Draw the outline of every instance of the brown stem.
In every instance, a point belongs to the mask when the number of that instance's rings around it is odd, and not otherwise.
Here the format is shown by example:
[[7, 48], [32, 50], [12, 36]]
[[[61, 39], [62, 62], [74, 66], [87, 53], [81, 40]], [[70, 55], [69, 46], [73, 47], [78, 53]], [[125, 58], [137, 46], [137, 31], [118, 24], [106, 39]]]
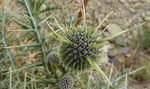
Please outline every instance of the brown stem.
[[[78, 19], [75, 25], [77, 28], [77, 24], [78, 26], [81, 22], [83, 14], [82, 15], [83, 4], [82, 7], [78, 13]], [[86, 8], [88, 1], [89, 0], [84, 0], [84, 8]]]

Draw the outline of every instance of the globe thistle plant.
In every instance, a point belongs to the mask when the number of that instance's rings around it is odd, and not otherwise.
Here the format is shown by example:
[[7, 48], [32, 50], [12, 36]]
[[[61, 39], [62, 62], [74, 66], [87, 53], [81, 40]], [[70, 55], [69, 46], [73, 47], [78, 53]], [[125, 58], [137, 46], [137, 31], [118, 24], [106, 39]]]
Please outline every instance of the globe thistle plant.
[[59, 62], [59, 58], [56, 52], [53, 52], [49, 53], [47, 57], [48, 63], [53, 62], [51, 63], [58, 64]]
[[65, 75], [59, 79], [59, 83], [57, 84], [59, 84], [59, 88], [62, 89], [72, 89], [74, 84], [73, 79], [73, 77], [71, 75], [67, 74]]
[[59, 49], [61, 63], [63, 64], [65, 68], [71, 72], [78, 73], [80, 73], [86, 70], [88, 70], [92, 67], [93, 68], [101, 74], [103, 78], [104, 78], [109, 82], [107, 83], [111, 84], [110, 82], [104, 73], [99, 67], [97, 64], [97, 63], [100, 58], [102, 52], [101, 49], [104, 42], [105, 41], [111, 39], [115, 37], [117, 37], [130, 31], [144, 24], [144, 23], [137, 26], [133, 28], [126, 30], [123, 31], [115, 34], [113, 34], [107, 37], [102, 37], [101, 35], [105, 30], [105, 29], [100, 33], [99, 34], [97, 30], [101, 27], [101, 26], [104, 21], [113, 13], [113, 12], [114, 11], [110, 12], [98, 26], [92, 29], [89, 29], [85, 23], [85, 12], [84, 15], [84, 21], [83, 26], [79, 27], [74, 27], [70, 29], [67, 28], [63, 29], [58, 23], [58, 25], [62, 30], [65, 34], [65, 36], [63, 37], [57, 34], [48, 23], [47, 23], [49, 27], [55, 35], [55, 36], [61, 40], [61, 42], [60, 51]]
[[57, 74], [56, 73], [56, 69], [58, 68], [56, 68], [59, 64], [59, 60], [58, 53], [54, 52], [50, 52], [47, 56], [47, 62], [48, 68], [51, 72], [52, 70], [52, 74], [53, 72], [56, 76]]

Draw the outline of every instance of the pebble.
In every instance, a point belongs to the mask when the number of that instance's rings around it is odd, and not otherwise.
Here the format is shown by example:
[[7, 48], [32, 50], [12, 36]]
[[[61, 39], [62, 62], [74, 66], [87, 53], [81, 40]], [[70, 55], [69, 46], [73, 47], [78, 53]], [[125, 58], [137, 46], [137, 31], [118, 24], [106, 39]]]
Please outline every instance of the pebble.
[[137, 37], [139, 34], [138, 30], [134, 30], [132, 31], [133, 33], [133, 37]]
[[150, 16], [146, 16], [145, 19], [146, 20], [150, 20]]
[[118, 51], [116, 49], [112, 48], [113, 49], [109, 49], [108, 56], [111, 58], [115, 57], [118, 53]]
[[121, 27], [118, 25], [113, 23], [109, 25], [108, 30], [111, 34], [113, 34], [123, 31]]
[[128, 47], [123, 47], [118, 50], [118, 54], [125, 54], [129, 52], [130, 50], [130, 48]]
[[125, 46], [127, 45], [127, 41], [125, 39], [123, 35], [119, 36], [115, 39], [115, 44]]
[[116, 64], [118, 62], [116, 58], [111, 58], [110, 57], [109, 62], [112, 63]]
[[111, 47], [112, 49], [112, 47], [109, 42], [105, 42], [104, 44], [105, 44], [103, 47], [102, 52], [103, 50], [101, 61], [99, 62], [104, 63], [108, 63], [109, 59], [108, 56], [108, 52]]

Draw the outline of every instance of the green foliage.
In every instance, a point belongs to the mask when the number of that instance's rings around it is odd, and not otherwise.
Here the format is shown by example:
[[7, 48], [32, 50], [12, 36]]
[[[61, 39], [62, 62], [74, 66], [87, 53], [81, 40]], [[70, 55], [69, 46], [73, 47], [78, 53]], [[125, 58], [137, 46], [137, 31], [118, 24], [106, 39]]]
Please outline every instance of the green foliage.
[[[47, 85], [47, 83], [51, 83], [51, 85], [52, 87], [55, 82], [56, 85], [57, 81], [56, 83], [57, 76], [52, 79], [51, 73], [53, 72], [48, 72], [48, 69], [45, 73], [45, 70], [47, 67], [44, 69], [42, 68], [41, 70], [41, 66], [47, 66], [44, 59], [46, 58], [46, 50], [45, 44], [43, 45], [44, 40], [42, 39], [45, 37], [41, 37], [40, 29], [39, 27], [45, 18], [46, 17], [40, 17], [41, 14], [45, 14], [49, 11], [54, 10], [56, 10], [56, 8], [52, 8], [40, 9], [38, 10], [42, 10], [39, 13], [35, 12], [34, 13], [32, 11], [34, 9], [41, 8], [42, 4], [43, 5], [46, 0], [21, 0], [22, 4], [26, 9], [25, 16], [27, 16], [27, 19], [25, 19], [26, 17], [19, 18], [13, 17], [13, 16], [17, 15], [14, 13], [9, 14], [8, 8], [7, 8], [9, 4], [9, 0], [7, 0], [3, 2], [6, 2], [4, 6], [4, 11], [3, 9], [0, 19], [1, 23], [2, 21], [2, 26], [0, 32], [0, 85], [2, 89], [9, 89], [7, 88], [14, 89], [23, 89], [21, 88], [29, 89], [33, 89], [33, 85], [35, 84], [34, 88], [39, 88], [44, 89], [41, 87], [46, 87]], [[42, 62], [38, 62], [34, 64], [30, 63], [26, 63], [23, 59], [27, 53], [28, 54], [29, 52], [33, 52], [36, 51], [38, 55], [45, 55], [45, 56], [39, 57], [39, 60], [40, 58]], [[19, 33], [17, 37], [15, 32], [14, 34], [13, 31], [15, 29], [11, 29], [11, 31], [6, 31], [11, 28], [9, 28], [9, 23], [12, 23], [14, 26], [14, 22], [20, 24], [18, 25], [22, 26], [21, 31], [20, 29], [21, 33], [20, 35]], [[30, 44], [19, 45], [18, 42], [20, 42], [20, 38], [24, 40], [25, 38], [30, 39], [35, 39], [37, 40], [32, 40], [32, 43]], [[38, 73], [33, 72], [37, 69], [34, 67], [39, 67], [39, 71], [40, 70], [42, 75], [44, 78], [39, 77], [38, 74]], [[30, 5], [36, 2], [39, 2], [35, 4], [37, 5], [34, 4], [34, 8], [29, 8], [33, 5], [28, 6], [30, 1]], [[19, 57], [22, 56], [21, 60], [18, 61], [18, 57]], [[12, 51], [11, 49], [15, 49], [16, 47], [17, 49]], [[21, 65], [21, 69], [19, 66], [17, 65]], [[45, 65], [42, 64], [44, 63], [46, 64]], [[35, 15], [36, 16], [33, 16], [33, 14]], [[32, 72], [32, 73], [30, 72], [31, 70]], [[36, 79], [36, 81], [33, 80]], [[27, 21], [29, 20], [30, 22]], [[11, 34], [13, 33], [14, 35]], [[17, 50], [17, 54], [16, 52]], [[44, 73], [44, 77], [43, 75]]]
[[141, 41], [141, 47], [144, 48], [149, 48], [150, 46], [150, 32], [148, 28], [143, 28], [142, 32], [143, 30], [143, 34], [141, 34], [141, 36], [139, 40]]
[[[22, 0], [18, 0], [18, 2], [22, 4], [22, 6], [24, 6], [25, 7], [27, 11], [26, 12], [27, 17], [28, 19], [31, 23], [34, 28], [34, 24], [30, 15], [30, 12], [32, 13], [33, 17], [35, 20], [38, 27], [40, 27], [41, 24], [40, 23], [45, 19], [43, 15], [43, 14], [54, 11], [54, 10], [59, 9], [61, 8], [57, 7], [53, 7], [49, 5], [46, 7], [45, 8], [41, 6], [45, 6], [45, 2], [48, 0], [27, 0], [27, 2], [29, 5], [29, 7], [26, 7], [26, 3]], [[22, 25], [26, 27], [26, 25], [25, 24], [21, 24], [20, 21], [16, 20], [16, 22], [20, 24], [21, 25]], [[28, 10], [29, 8], [30, 10], [29, 12]]]
[[144, 69], [140, 71], [135, 74], [135, 77], [137, 77], [137, 79], [143, 80], [148, 79], [146, 80], [150, 79], [150, 65], [149, 60], [145, 59], [143, 59], [138, 62], [138, 67], [145, 66], [145, 68]]

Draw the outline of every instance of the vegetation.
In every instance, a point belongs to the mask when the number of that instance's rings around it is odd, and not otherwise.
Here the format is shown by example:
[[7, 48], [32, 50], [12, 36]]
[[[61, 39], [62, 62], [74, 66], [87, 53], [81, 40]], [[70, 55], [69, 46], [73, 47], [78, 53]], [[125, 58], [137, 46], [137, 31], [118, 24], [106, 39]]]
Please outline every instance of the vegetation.
[[[64, 21], [64, 27], [56, 20], [54, 12], [58, 10], [62, 10], [61, 7], [49, 4], [51, 0], [18, 0], [13, 2], [18, 5], [19, 10], [13, 10], [13, 14], [9, 8], [9, 6], [12, 1], [6, 0], [3, 3], [3, 7], [0, 11], [3, 14], [0, 14], [0, 22], [1, 26], [0, 35], [0, 88], [3, 89], [70, 89], [74, 88], [83, 89], [128, 89], [128, 76], [133, 75], [145, 79], [149, 78], [149, 71], [147, 71], [148, 66], [145, 67], [145, 63], [138, 67], [133, 70], [125, 71], [127, 70], [117, 70], [113, 63], [108, 69], [108, 65], [101, 65], [102, 63], [100, 62], [103, 53], [102, 49], [105, 44], [105, 42], [140, 27], [146, 23], [140, 24], [130, 29], [114, 34], [104, 37], [102, 35], [109, 25], [100, 32], [101, 26], [109, 17], [114, 12], [112, 11], [106, 15], [106, 16], [98, 26], [94, 27], [89, 26], [86, 20], [86, 13], [85, 9], [87, 5], [88, 0], [85, 0], [81, 7], [77, 17], [74, 17], [77, 15], [71, 15], [71, 20]], [[149, 42], [149, 39], [146, 38], [143, 43]], [[143, 77], [143, 73], [147, 73], [147, 76]], [[148, 47], [150, 44], [145, 44], [147, 45], [143, 47]], [[143, 34], [149, 34], [147, 32]], [[150, 35], [146, 35], [148, 38]]]

